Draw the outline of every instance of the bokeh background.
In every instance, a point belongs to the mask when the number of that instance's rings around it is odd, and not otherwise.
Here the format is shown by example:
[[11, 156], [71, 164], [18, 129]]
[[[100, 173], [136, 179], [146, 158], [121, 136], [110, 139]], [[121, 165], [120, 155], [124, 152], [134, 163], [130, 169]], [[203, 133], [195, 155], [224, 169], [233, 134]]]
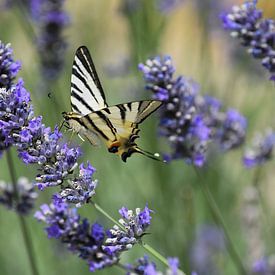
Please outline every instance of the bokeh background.
[[[217, 97], [228, 107], [234, 107], [248, 118], [247, 141], [251, 140], [252, 134], [274, 125], [273, 117], [275, 108], [274, 84], [268, 80], [268, 73], [223, 29], [219, 17], [220, 12], [229, 10], [233, 4], [242, 3], [236, 0], [182, 0], [171, 6], [163, 6], [163, 1], [145, 0], [128, 1], [118, 0], [87, 0], [73, 1], [64, 1], [64, 8], [70, 18], [70, 22], [63, 32], [67, 45], [64, 68], [56, 80], [46, 81], [41, 74], [37, 46], [32, 35], [32, 27], [37, 34], [39, 30], [32, 20], [26, 22], [28, 14], [24, 14], [16, 1], [9, 1], [9, 6], [1, 2], [0, 19], [0, 40], [13, 46], [15, 59], [22, 61], [22, 68], [19, 74], [24, 80], [26, 88], [30, 91], [36, 115], [43, 115], [44, 123], [53, 126], [62, 122], [61, 112], [70, 110], [70, 82], [72, 61], [77, 47], [84, 44], [89, 48], [110, 105], [125, 102], [151, 98], [151, 94], [144, 90], [144, 82], [137, 66], [148, 58], [158, 55], [171, 55], [176, 69], [176, 75], [183, 75], [193, 79], [200, 84], [201, 93]], [[89, 160], [97, 170], [95, 176], [99, 181], [95, 201], [117, 219], [120, 206], [126, 206], [131, 209], [142, 207], [147, 203], [154, 212], [150, 234], [143, 239], [165, 256], [175, 256], [179, 258], [182, 270], [189, 274], [194, 269], [200, 274], [239, 274], [226, 249], [221, 229], [216, 226], [208, 206], [197, 182], [202, 179], [209, 187], [222, 213], [237, 252], [245, 264], [250, 265], [256, 260], [275, 251], [274, 194], [274, 163], [269, 163], [262, 167], [257, 188], [261, 196], [261, 203], [255, 208], [249, 208], [252, 194], [249, 190], [258, 171], [245, 169], [242, 164], [243, 147], [225, 154], [213, 155], [201, 172], [204, 176], [199, 180], [193, 168], [182, 161], [174, 161], [166, 165], [135, 154], [124, 164], [117, 156], [108, 153], [105, 147], [96, 148], [74, 136], [72, 143], [81, 145], [84, 152], [83, 160]], [[30, 215], [26, 220], [31, 233], [40, 274], [89, 274], [88, 266], [82, 260], [68, 252], [55, 240], [49, 240], [40, 224]], [[0, 213], [0, 274], [31, 274], [17, 215], [1, 206]], [[141, 126], [142, 132], [139, 142], [141, 147], [150, 151], [165, 152], [169, 148], [166, 141], [157, 136], [158, 115], [156, 114]], [[94, 210], [90, 204], [79, 209], [83, 217], [111, 226], [109, 222]], [[14, 152], [17, 176], [25, 176], [34, 181], [37, 171], [21, 163]], [[258, 6], [264, 10], [265, 17], [275, 18], [275, 1], [261, 0]], [[141, 247], [137, 246], [123, 256], [122, 263], [130, 262], [146, 253]], [[40, 192], [35, 208], [44, 203], [48, 203], [55, 189]], [[10, 181], [5, 155], [0, 159], [1, 180]], [[121, 270], [114, 267], [95, 273], [108, 274], [120, 274]], [[247, 224], [246, 216], [256, 214], [257, 224]]]

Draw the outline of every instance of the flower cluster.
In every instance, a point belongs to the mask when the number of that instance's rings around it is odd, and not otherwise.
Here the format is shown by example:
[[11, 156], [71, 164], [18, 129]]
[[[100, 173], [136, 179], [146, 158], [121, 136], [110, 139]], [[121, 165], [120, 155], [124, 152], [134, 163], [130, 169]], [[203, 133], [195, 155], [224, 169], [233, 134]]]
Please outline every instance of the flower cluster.
[[23, 81], [19, 80], [17, 84], [10, 87], [10, 89], [2, 88], [0, 90], [0, 153], [1, 153], [15, 143], [18, 139], [18, 135], [22, 127], [27, 124], [29, 119], [33, 112], [31, 106], [29, 106], [30, 98], [30, 94], [26, 90], [23, 85]]
[[[141, 238], [149, 224], [151, 218], [149, 214], [150, 210], [146, 207], [143, 211], [137, 210], [137, 214], [133, 216], [132, 211], [123, 208], [120, 212], [124, 219], [124, 223], [121, 222], [125, 227], [118, 236], [116, 233], [117, 231], [113, 228], [107, 231], [98, 223], [90, 224], [87, 219], [81, 219], [77, 212], [76, 208], [71, 208], [60, 195], [54, 195], [52, 204], [48, 205], [45, 204], [40, 207], [40, 211], [36, 212], [35, 217], [40, 221], [47, 223], [46, 231], [49, 238], [55, 238], [66, 244], [69, 250], [77, 254], [81, 258], [87, 261], [92, 272], [115, 264], [119, 261], [119, 257], [120, 253], [130, 248], [129, 241], [132, 238]], [[130, 244], [133, 245], [134, 241]]]
[[183, 274], [182, 272], [178, 270], [179, 264], [179, 262], [177, 258], [168, 258], [167, 260], [169, 265], [169, 269], [164, 273], [161, 272], [157, 270], [156, 265], [154, 262], [150, 261], [148, 256], [144, 254], [144, 257], [137, 259], [136, 263], [134, 265], [130, 264], [126, 265], [126, 269], [128, 270], [127, 275], [135, 274], [148, 275], [160, 275], [164, 274], [169, 275], [179, 275]]
[[257, 0], [248, 0], [240, 6], [234, 6], [231, 13], [225, 13], [221, 15], [221, 18], [225, 29], [231, 31], [231, 35], [238, 38], [241, 42], [242, 45], [248, 48], [248, 52], [256, 59], [261, 59], [263, 65], [271, 74], [271, 80], [275, 81], [275, 46], [274, 42], [275, 36], [275, 25], [274, 20], [270, 19], [262, 19], [262, 11], [257, 9]]
[[42, 71], [42, 75], [47, 79], [56, 79], [63, 68], [64, 62], [64, 53], [67, 46], [63, 36], [63, 29], [67, 26], [69, 22], [69, 18], [66, 12], [63, 11], [64, 0], [32, 0], [30, 9], [33, 18], [38, 25], [40, 34], [37, 40], [37, 44], [40, 57], [41, 67]]
[[24, 177], [20, 177], [16, 185], [16, 190], [14, 190], [14, 185], [10, 184], [5, 183], [7, 182], [1, 181], [0, 184], [0, 204], [2, 204], [8, 208], [8, 209], [12, 209], [16, 211], [16, 212], [20, 214], [25, 215], [29, 214], [32, 209], [33, 209], [35, 201], [37, 197], [37, 193], [34, 190], [34, 186], [30, 183], [28, 179]]
[[[23, 80], [19, 80], [17, 84], [13, 84], [9, 87], [0, 89], [0, 152], [2, 152], [13, 145], [17, 147], [19, 157], [27, 164], [38, 164], [40, 173], [36, 178], [36, 184], [41, 191], [47, 187], [61, 185], [68, 175], [72, 173], [77, 166], [77, 161], [81, 154], [80, 149], [72, 147], [62, 141], [62, 135], [56, 126], [53, 131], [42, 123], [42, 116], [34, 117], [33, 107], [30, 103], [30, 95], [24, 86]], [[89, 163], [87, 169], [82, 164], [80, 167], [80, 174], [67, 186], [62, 185], [62, 194], [67, 201], [76, 203], [79, 205], [88, 201], [93, 194], [96, 186], [96, 181], [92, 181], [92, 175], [95, 170]], [[0, 66], [6, 60], [1, 60]], [[12, 57], [7, 57], [12, 60]]]
[[275, 143], [275, 133], [270, 129], [269, 129], [263, 134], [258, 133], [254, 138], [252, 142], [252, 146], [246, 150], [245, 155], [244, 153], [243, 161], [244, 165], [248, 168], [251, 168], [255, 166], [264, 164], [264, 163], [272, 158], [273, 148], [273, 147]]
[[104, 228], [96, 222], [92, 225], [85, 219], [81, 219], [77, 212], [76, 208], [70, 208], [69, 204], [65, 203], [61, 196], [54, 195], [52, 204], [48, 205], [45, 204], [40, 207], [40, 211], [36, 212], [35, 217], [40, 221], [47, 223], [46, 231], [49, 238], [55, 238], [66, 244], [69, 250], [77, 254], [81, 258], [87, 261], [90, 267], [90, 271], [94, 271], [115, 264], [118, 260], [117, 254], [113, 253], [109, 250], [104, 251], [104, 242], [106, 235]]
[[85, 203], [89, 202], [90, 198], [95, 194], [95, 189], [97, 185], [98, 181], [97, 180], [93, 180], [92, 177], [95, 171], [95, 168], [88, 162], [86, 168], [83, 163], [80, 164], [79, 171], [79, 176], [71, 181], [69, 183], [67, 187], [61, 190], [60, 195], [68, 202], [75, 203], [77, 207], [78, 206]]
[[12, 50], [10, 46], [10, 44], [5, 44], [0, 41], [0, 88], [4, 88], [5, 87], [9, 88], [10, 87], [12, 82], [17, 74], [21, 66], [19, 61], [14, 61], [12, 54]]
[[167, 156], [167, 160], [182, 158], [188, 163], [192, 163], [198, 166], [202, 166], [205, 162], [208, 149], [210, 142], [215, 141], [222, 150], [226, 151], [240, 146], [244, 142], [246, 131], [246, 119], [234, 109], [228, 109], [225, 113], [222, 109], [222, 105], [219, 100], [209, 96], [203, 96], [199, 94], [199, 88], [197, 84], [192, 81], [181, 76], [174, 79], [173, 75], [175, 70], [170, 57], [166, 56], [163, 58], [157, 57], [147, 60], [145, 64], [140, 64], [139, 69], [143, 72], [146, 83], [146, 89], [153, 91], [153, 98], [159, 100], [164, 101], [164, 108], [162, 109], [160, 121], [160, 134], [168, 139], [173, 148], [173, 152]]
[[132, 246], [140, 241], [141, 237], [144, 235], [146, 230], [150, 224], [151, 217], [150, 214], [152, 211], [147, 206], [142, 210], [139, 208], [136, 209], [135, 213], [131, 210], [126, 209], [128, 208], [122, 207], [119, 211], [122, 219], [118, 220], [122, 227], [115, 225], [109, 230], [108, 237], [106, 243], [111, 251], [124, 251], [132, 248]]

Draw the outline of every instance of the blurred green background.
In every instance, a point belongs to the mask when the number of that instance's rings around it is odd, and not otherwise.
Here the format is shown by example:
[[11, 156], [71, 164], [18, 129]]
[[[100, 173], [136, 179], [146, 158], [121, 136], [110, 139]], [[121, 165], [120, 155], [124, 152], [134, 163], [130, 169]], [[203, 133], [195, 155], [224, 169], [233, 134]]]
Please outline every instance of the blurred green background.
[[[202, 94], [209, 94], [222, 100], [225, 106], [236, 108], [248, 118], [248, 142], [255, 131], [263, 131], [266, 127], [274, 126], [273, 118], [275, 103], [274, 84], [268, 81], [268, 75], [257, 61], [251, 59], [242, 47], [222, 29], [218, 16], [221, 9], [229, 10], [232, 3], [240, 3], [240, 1], [208, 1], [208, 8], [203, 7], [201, 1], [186, 0], [168, 13], [163, 13], [156, 8], [155, 1], [151, 0], [136, 1], [138, 7], [127, 14], [122, 8], [124, 1], [114, 0], [65, 1], [65, 8], [71, 18], [71, 22], [64, 32], [68, 45], [65, 59], [66, 65], [58, 81], [42, 84], [36, 47], [25, 26], [21, 11], [15, 6], [0, 11], [0, 39], [5, 43], [11, 42], [15, 58], [23, 63], [19, 75], [24, 79], [26, 88], [30, 91], [36, 115], [43, 115], [44, 123], [53, 126], [62, 120], [61, 111], [70, 111], [70, 82], [72, 62], [76, 48], [85, 44], [91, 52], [109, 104], [113, 104], [150, 98], [151, 94], [144, 90], [142, 75], [137, 68], [138, 63], [158, 54], [167, 54], [172, 57], [176, 70], [176, 75], [184, 75], [193, 79], [200, 84]], [[95, 201], [116, 218], [120, 217], [117, 211], [123, 205], [131, 209], [142, 207], [147, 203], [154, 212], [150, 234], [144, 237], [145, 241], [165, 256], [174, 256], [179, 257], [182, 269], [189, 275], [191, 270], [191, 252], [196, 240], [197, 233], [203, 225], [215, 225], [209, 208], [198, 186], [198, 179], [193, 168], [182, 161], [175, 161], [167, 165], [136, 155], [124, 163], [116, 156], [108, 153], [105, 147], [92, 148], [88, 142], [84, 143], [74, 135], [73, 144], [80, 144], [85, 153], [82, 160], [89, 160], [97, 170], [95, 176], [99, 181]], [[256, 171], [243, 168], [241, 160], [243, 148], [223, 155], [212, 156], [207, 165], [202, 171], [203, 179], [208, 185], [222, 213], [237, 251], [244, 263], [249, 264], [253, 258], [246, 227], [243, 220], [245, 189], [252, 184]], [[28, 227], [31, 232], [37, 262], [40, 274], [89, 274], [88, 266], [82, 260], [68, 252], [54, 240], [48, 240], [43, 228], [31, 215], [27, 219]], [[28, 259], [16, 214], [1, 207], [0, 212], [0, 274], [31, 274]], [[270, 254], [274, 252], [275, 242], [271, 236], [275, 233], [274, 212], [274, 165], [270, 163], [262, 168], [259, 186], [263, 203], [259, 222], [264, 253]], [[156, 136], [157, 114], [141, 125], [142, 133], [139, 142], [140, 147], [153, 152], [165, 152], [169, 148], [165, 141]], [[213, 249], [213, 253], [210, 257], [221, 274], [238, 274], [235, 266], [225, 249]], [[94, 210], [90, 204], [80, 209], [81, 216], [88, 218], [91, 222], [98, 221], [108, 226], [113, 225]], [[37, 172], [33, 167], [27, 167], [18, 160], [14, 151], [17, 176], [26, 176], [33, 180]], [[132, 262], [146, 252], [138, 245], [123, 255], [122, 263]], [[275, 17], [275, 1], [264, 0], [258, 5], [265, 11], [265, 17]], [[36, 209], [43, 203], [48, 203], [55, 188], [39, 193]], [[4, 154], [0, 162], [1, 179], [10, 181]], [[114, 267], [95, 273], [108, 274], [122, 274], [120, 269]], [[206, 252], [198, 250], [200, 255]]]

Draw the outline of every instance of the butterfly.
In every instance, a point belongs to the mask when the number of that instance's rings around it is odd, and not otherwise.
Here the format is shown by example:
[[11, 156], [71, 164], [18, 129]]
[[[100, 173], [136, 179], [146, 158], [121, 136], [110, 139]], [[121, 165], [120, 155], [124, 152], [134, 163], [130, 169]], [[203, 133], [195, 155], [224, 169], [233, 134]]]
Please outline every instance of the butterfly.
[[158, 153], [153, 154], [138, 147], [135, 141], [139, 136], [140, 129], [137, 128], [142, 122], [162, 105], [162, 101], [152, 100], [147, 100], [131, 102], [112, 106], [108, 106], [103, 89], [98, 77], [95, 67], [88, 49], [84, 45], [77, 49], [73, 63], [71, 81], [71, 112], [63, 112], [62, 114], [67, 125], [70, 129], [87, 139], [93, 145], [98, 145], [102, 140], [106, 145], [109, 152], [116, 154], [125, 162], [133, 153], [139, 153], [156, 160], [160, 160]]

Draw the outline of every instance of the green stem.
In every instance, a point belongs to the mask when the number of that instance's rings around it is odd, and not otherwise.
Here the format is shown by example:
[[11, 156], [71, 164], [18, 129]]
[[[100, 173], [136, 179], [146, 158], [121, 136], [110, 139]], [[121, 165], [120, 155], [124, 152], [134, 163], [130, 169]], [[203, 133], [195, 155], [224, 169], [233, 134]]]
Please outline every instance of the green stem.
[[[21, 2], [21, 0], [16, 0], [15, 2], [17, 6], [18, 10], [20, 13], [20, 14], [18, 13], [20, 19], [22, 19], [21, 21], [21, 25], [25, 30], [26, 33], [29, 37], [32, 42], [37, 40], [37, 37], [32, 23], [30, 17], [29, 13], [26, 8], [24, 3]], [[19, 15], [21, 14], [22, 16]]]
[[166, 259], [167, 258], [165, 258], [153, 248], [149, 245], [143, 242], [141, 244], [145, 250], [146, 250], [152, 255], [156, 258], [166, 266], [169, 267], [169, 265]]
[[[39, 275], [39, 273], [36, 264], [34, 251], [31, 239], [29, 230], [28, 230], [26, 222], [24, 218], [21, 214], [17, 213], [19, 218], [20, 225], [24, 241], [31, 268], [32, 274], [33, 275]], [[7, 159], [8, 167], [10, 175], [11, 178], [16, 200], [19, 201], [19, 196], [17, 187], [17, 183], [15, 169], [12, 158], [12, 154], [11, 154], [10, 150], [7, 150]]]
[[[166, 266], [169, 267], [169, 265], [167, 261], [162, 255], [149, 245], [143, 242], [140, 242], [141, 246], [157, 259], [161, 262]], [[97, 210], [108, 219], [118, 226], [123, 230], [125, 231], [125, 228], [112, 217], [97, 204], [96, 203], [91, 201], [91, 203], [96, 209]], [[184, 271], [178, 270], [181, 271], [183, 275], [185, 275], [186, 274], [182, 272]], [[118, 265], [118, 266], [123, 267], [122, 265]]]
[[240, 258], [235, 249], [232, 241], [229, 234], [221, 213], [209, 189], [207, 184], [203, 184], [202, 177], [197, 169], [195, 169], [195, 171], [199, 179], [199, 184], [207, 201], [215, 221], [217, 225], [221, 226], [223, 230], [227, 245], [229, 254], [236, 267], [238, 270], [239, 274], [245, 275], [248, 273], [247, 272]]
[[96, 209], [97, 210], [107, 218], [123, 230], [125, 231], [125, 228], [118, 222], [105, 211], [97, 204], [96, 203], [91, 201], [91, 202], [94, 206]]

